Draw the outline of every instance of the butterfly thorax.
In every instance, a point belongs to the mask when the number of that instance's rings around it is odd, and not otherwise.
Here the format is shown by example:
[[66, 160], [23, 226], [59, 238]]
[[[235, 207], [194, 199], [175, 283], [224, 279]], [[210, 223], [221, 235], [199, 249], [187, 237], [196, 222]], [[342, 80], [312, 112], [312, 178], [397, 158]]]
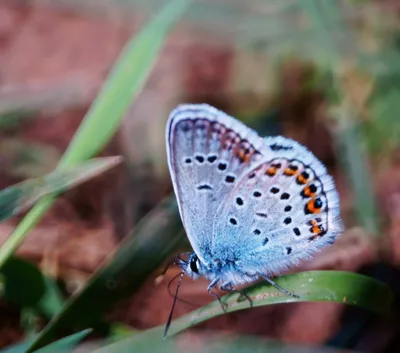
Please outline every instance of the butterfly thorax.
[[223, 260], [219, 259], [214, 259], [206, 264], [202, 262], [194, 252], [190, 254], [187, 262], [181, 264], [182, 269], [189, 276], [196, 279], [202, 276], [211, 281], [218, 279], [219, 284], [223, 284], [228, 282], [234, 285], [247, 282], [254, 281], [256, 276], [243, 273], [238, 267], [234, 260], [226, 259]]

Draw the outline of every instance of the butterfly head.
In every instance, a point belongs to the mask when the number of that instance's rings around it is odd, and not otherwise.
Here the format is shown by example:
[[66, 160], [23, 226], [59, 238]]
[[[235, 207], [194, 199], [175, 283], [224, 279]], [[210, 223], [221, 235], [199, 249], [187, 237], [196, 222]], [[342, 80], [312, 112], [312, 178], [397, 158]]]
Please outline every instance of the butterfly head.
[[214, 259], [206, 264], [202, 262], [197, 255], [193, 251], [189, 256], [187, 261], [180, 261], [180, 266], [183, 273], [194, 279], [197, 279], [202, 276], [208, 279], [213, 280], [216, 276], [220, 277], [225, 272], [232, 268], [229, 266], [228, 262], [224, 263], [218, 259]]
[[205, 267], [200, 260], [197, 255], [193, 252], [189, 256], [188, 260], [185, 262], [181, 262], [180, 264], [183, 271], [189, 276], [195, 279], [199, 278], [198, 277], [203, 275], [205, 268]]

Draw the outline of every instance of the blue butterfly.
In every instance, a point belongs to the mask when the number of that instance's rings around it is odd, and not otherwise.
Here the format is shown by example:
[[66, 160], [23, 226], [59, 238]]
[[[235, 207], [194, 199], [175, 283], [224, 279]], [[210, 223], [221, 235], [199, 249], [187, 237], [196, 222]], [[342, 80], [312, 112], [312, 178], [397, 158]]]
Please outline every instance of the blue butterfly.
[[[297, 295], [282, 288], [273, 281], [273, 277], [305, 260], [311, 259], [315, 253], [333, 242], [343, 231], [338, 194], [333, 181], [323, 164], [306, 148], [293, 140], [279, 136], [262, 138], [257, 133], [227, 114], [206, 104], [181, 104], [171, 112], [166, 129], [166, 141], [168, 164], [181, 218], [193, 250], [186, 261], [179, 257], [179, 264], [182, 270], [177, 290], [185, 274], [195, 279], [202, 275], [209, 280], [208, 292], [219, 300], [219, 296], [212, 290], [217, 284], [222, 291], [233, 291], [239, 285], [252, 282], [262, 278], [286, 294], [297, 298]], [[176, 299], [176, 295], [164, 334], [165, 338], [171, 319]]]

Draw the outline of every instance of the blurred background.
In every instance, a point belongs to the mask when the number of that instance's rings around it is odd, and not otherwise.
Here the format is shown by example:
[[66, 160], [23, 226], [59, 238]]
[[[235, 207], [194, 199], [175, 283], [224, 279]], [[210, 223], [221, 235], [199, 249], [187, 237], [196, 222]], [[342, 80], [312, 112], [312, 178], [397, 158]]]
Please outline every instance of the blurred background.
[[[197, 0], [192, 3], [169, 34], [147, 80], [112, 139], [101, 152], [102, 156], [122, 155], [125, 162], [98, 177], [63, 194], [30, 233], [17, 252], [18, 256], [33, 263], [62, 287], [63, 296], [67, 297], [80, 288], [146, 215], [170, 195], [172, 190], [165, 154], [165, 124], [170, 110], [180, 103], [199, 102], [209, 103], [240, 119], [263, 135], [282, 135], [296, 139], [317, 155], [333, 175], [341, 197], [342, 216], [348, 230], [338, 242], [298, 270], [331, 269], [364, 273], [390, 284], [396, 293], [399, 286], [400, 240], [400, 2], [395, 0], [264, 0]], [[127, 41], [141, 29], [168, 1], [156, 0], [1, 0], [0, 8], [0, 190], [27, 179], [43, 176], [55, 168]], [[383, 318], [335, 303], [300, 303], [256, 308], [218, 317], [190, 329], [186, 335], [200, 333], [206, 330], [254, 335], [294, 345], [328, 346], [365, 352], [395, 352], [400, 350], [399, 325], [394, 317]], [[162, 267], [146, 276], [137, 288], [106, 310], [107, 322], [117, 323], [127, 331], [147, 329], [166, 322], [172, 302], [166, 285], [179, 270], [171, 269], [160, 283], [154, 281]], [[25, 337], [26, 324], [20, 324], [26, 312], [2, 300], [0, 304], [0, 347], [15, 343]], [[186, 280], [179, 295], [198, 306], [212, 301], [206, 290], [207, 282]], [[19, 215], [0, 223], [0, 241], [4, 242], [24, 215]], [[196, 306], [179, 302], [175, 313], [176, 317], [193, 310]], [[182, 235], [178, 248], [189, 248]], [[104, 336], [107, 331], [97, 330], [95, 336]]]

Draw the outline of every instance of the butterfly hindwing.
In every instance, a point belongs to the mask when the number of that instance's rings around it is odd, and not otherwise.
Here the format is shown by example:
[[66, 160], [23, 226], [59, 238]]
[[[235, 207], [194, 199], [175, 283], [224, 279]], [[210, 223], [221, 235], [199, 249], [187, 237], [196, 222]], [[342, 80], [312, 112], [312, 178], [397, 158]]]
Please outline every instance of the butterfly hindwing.
[[328, 175], [325, 168], [312, 153], [295, 141], [281, 137], [264, 138], [263, 159], [256, 166], [243, 175], [219, 208], [214, 218], [212, 249], [213, 257], [223, 254], [234, 259], [235, 263], [247, 273], [264, 272], [270, 275], [276, 274], [310, 256], [323, 247], [333, 242], [342, 229], [339, 214], [339, 201], [332, 178]]
[[209, 260], [209, 253], [212, 237], [212, 220], [219, 206], [227, 197], [241, 176], [261, 159], [261, 149], [264, 141], [252, 130], [228, 115], [206, 104], [188, 104], [179, 106], [171, 112], [167, 125], [166, 137], [168, 162], [182, 220], [192, 246], [199, 258], [206, 264]]

